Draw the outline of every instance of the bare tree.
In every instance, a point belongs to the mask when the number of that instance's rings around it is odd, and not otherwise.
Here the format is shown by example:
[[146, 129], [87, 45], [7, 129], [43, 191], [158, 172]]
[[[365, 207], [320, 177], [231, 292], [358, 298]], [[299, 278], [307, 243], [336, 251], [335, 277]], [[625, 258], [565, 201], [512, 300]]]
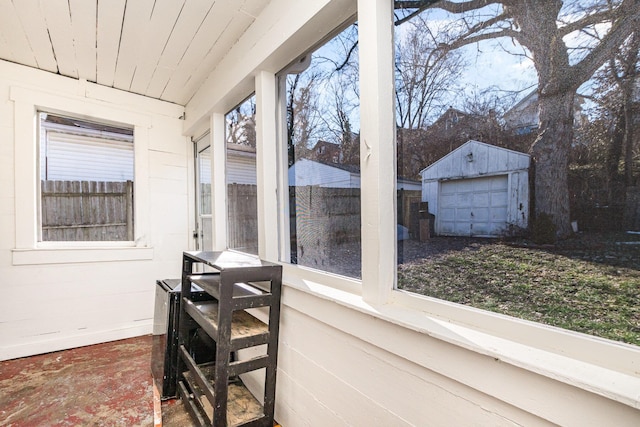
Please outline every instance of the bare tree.
[[287, 106], [286, 104], [287, 118], [288, 164], [291, 167], [297, 158], [307, 157], [312, 142], [318, 131], [321, 120], [321, 116], [318, 112], [319, 110], [317, 88], [316, 87], [321, 74], [313, 70], [307, 72], [287, 76]]
[[243, 102], [226, 115], [225, 119], [227, 124], [226, 137], [227, 143], [248, 146], [255, 149], [256, 145], [255, 112], [255, 97], [253, 96]]
[[455, 91], [455, 82], [460, 76], [465, 64], [462, 55], [448, 49], [438, 49], [438, 40], [423, 17], [419, 15], [414, 19], [406, 24], [410, 26], [402, 37], [396, 37], [396, 49], [395, 66], [397, 125], [401, 128], [414, 129], [425, 128], [434, 115], [443, 111], [446, 105], [442, 104], [442, 100]]
[[[535, 164], [535, 193], [534, 206], [536, 216], [545, 215], [553, 221], [558, 237], [567, 237], [571, 232], [568, 181], [568, 160], [573, 134], [573, 117], [574, 99], [577, 89], [595, 73], [640, 25], [640, 3], [636, 0], [596, 0], [569, 3], [563, 10], [565, 1], [557, 0], [468, 0], [464, 1], [417, 2], [395, 2], [406, 7], [408, 3], [419, 9], [430, 6], [447, 12], [458, 18], [455, 26], [451, 26], [446, 36], [456, 38], [452, 43], [445, 40], [447, 48], [453, 49], [491, 39], [506, 38], [525, 48], [533, 61], [538, 80], [539, 132], [530, 150]], [[565, 41], [566, 36], [578, 33], [590, 40], [586, 44], [570, 48]], [[590, 35], [600, 32], [599, 24], [607, 24], [609, 29], [604, 36], [596, 38]]]

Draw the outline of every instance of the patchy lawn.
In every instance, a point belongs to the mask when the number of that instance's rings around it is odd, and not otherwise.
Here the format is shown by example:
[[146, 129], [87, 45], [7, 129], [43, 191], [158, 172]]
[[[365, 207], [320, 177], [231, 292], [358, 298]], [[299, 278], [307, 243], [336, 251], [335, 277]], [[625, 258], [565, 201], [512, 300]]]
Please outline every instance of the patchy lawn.
[[398, 288], [433, 297], [614, 340], [640, 345], [640, 235], [623, 233], [591, 234], [582, 233], [577, 237], [555, 246], [537, 247], [526, 241], [503, 242], [485, 239], [436, 238], [426, 243], [411, 242], [405, 249], [404, 264], [398, 265]]

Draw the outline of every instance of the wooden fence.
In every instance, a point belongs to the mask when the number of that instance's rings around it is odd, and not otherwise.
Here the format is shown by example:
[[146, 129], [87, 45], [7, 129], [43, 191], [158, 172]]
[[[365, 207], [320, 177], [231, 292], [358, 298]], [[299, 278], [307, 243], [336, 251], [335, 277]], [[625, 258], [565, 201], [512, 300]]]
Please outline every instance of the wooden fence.
[[258, 230], [257, 207], [257, 185], [233, 184], [227, 185], [228, 221], [228, 244], [229, 248], [236, 249], [249, 253], [258, 254]]
[[41, 183], [41, 213], [42, 241], [130, 241], [134, 240], [133, 215], [133, 182], [55, 181], [43, 181]]

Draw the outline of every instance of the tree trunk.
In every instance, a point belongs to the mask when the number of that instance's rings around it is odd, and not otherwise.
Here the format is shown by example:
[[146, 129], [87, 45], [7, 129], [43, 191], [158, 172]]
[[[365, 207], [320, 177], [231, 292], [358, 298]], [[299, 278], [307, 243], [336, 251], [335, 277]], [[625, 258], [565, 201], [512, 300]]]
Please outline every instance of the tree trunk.
[[573, 110], [574, 92], [564, 92], [546, 96], [539, 96], [540, 132], [531, 148], [531, 153], [535, 167], [535, 194], [534, 198], [535, 214], [536, 219], [542, 214], [547, 214], [556, 226], [556, 233], [558, 238], [566, 238], [571, 234], [569, 192], [568, 185], [568, 155], [570, 146], [573, 139]]
[[534, 212], [536, 220], [543, 214], [547, 214], [556, 227], [557, 238], [567, 238], [571, 233], [569, 193], [568, 184], [568, 158], [573, 136], [573, 103], [576, 90], [580, 83], [571, 78], [568, 50], [558, 31], [556, 19], [563, 4], [562, 0], [526, 0], [510, 4], [505, 10], [510, 12], [522, 29], [519, 41], [531, 51], [538, 76], [539, 133], [530, 151], [532, 155], [535, 169], [534, 194]]

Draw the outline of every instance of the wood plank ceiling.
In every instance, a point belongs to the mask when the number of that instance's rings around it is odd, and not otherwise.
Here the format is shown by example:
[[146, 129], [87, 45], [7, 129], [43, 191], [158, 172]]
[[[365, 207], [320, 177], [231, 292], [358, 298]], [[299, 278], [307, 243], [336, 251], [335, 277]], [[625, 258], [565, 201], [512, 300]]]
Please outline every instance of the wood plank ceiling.
[[91, 82], [183, 105], [187, 103], [212, 70], [253, 22], [270, 0], [0, 0], [0, 59]]

